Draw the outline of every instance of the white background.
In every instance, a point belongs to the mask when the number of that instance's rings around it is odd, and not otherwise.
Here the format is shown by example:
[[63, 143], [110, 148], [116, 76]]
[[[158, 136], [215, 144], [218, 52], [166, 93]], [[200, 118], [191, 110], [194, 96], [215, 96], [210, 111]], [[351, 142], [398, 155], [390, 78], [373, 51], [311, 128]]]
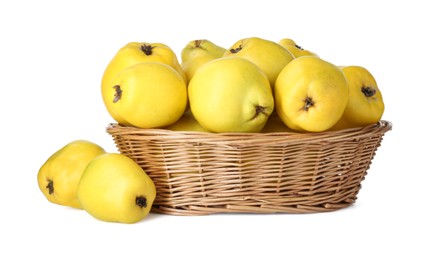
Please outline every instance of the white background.
[[[429, 68], [428, 11], [422, 1], [271, 1], [160, 1], [20, 1], [1, 1], [0, 8], [0, 106], [1, 120], [0, 259], [21, 259], [29, 255], [42, 259], [161, 259], [344, 259], [429, 259], [429, 195], [428, 138]], [[98, 143], [111, 153], [117, 151], [105, 128], [112, 121], [103, 105], [100, 92], [101, 77], [106, 65], [120, 47], [131, 41], [160, 42], [167, 44], [180, 56], [181, 49], [191, 40], [206, 38], [227, 48], [240, 38], [256, 36], [276, 41], [282, 38], [292, 38], [299, 44], [336, 65], [359, 65], [368, 68], [375, 77], [383, 94], [386, 106], [384, 118], [394, 124], [393, 130], [387, 133], [375, 157], [355, 204], [349, 208], [329, 213], [297, 215], [291, 214], [256, 215], [250, 214], [220, 214], [207, 216], [181, 217], [151, 213], [145, 220], [131, 225], [102, 222], [95, 219], [85, 212], [49, 203], [38, 189], [36, 176], [40, 167], [51, 154], [72, 140], [85, 139]]]

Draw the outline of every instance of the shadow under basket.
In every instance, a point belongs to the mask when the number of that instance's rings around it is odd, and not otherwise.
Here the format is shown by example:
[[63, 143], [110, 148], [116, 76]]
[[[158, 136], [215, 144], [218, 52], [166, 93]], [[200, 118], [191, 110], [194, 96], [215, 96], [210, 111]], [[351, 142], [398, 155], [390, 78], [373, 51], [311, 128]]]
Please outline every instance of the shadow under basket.
[[152, 208], [153, 212], [177, 215], [201, 215], [230, 212], [255, 213], [311, 213], [332, 211], [347, 207], [355, 202], [363, 180], [385, 133], [393, 128], [391, 122], [382, 120], [377, 123], [366, 127], [316, 133], [295, 133], [291, 132], [273, 133], [209, 133], [174, 131], [162, 129], [143, 129], [115, 124], [110, 124], [106, 130], [113, 138], [119, 152], [130, 157], [140, 165], [152, 179], [156, 187], [157, 195]]

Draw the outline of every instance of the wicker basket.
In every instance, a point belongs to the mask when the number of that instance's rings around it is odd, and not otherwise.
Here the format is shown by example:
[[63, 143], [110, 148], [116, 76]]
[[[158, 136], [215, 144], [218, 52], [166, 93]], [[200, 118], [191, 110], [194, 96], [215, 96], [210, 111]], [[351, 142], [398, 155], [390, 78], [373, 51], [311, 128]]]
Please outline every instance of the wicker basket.
[[266, 213], [307, 213], [332, 211], [346, 207], [355, 202], [361, 185], [377, 149], [380, 145], [384, 134], [393, 127], [389, 121], [381, 121], [376, 124], [360, 128], [318, 133], [293, 133], [219, 134], [195, 132], [182, 132], [159, 129], [141, 129], [112, 124], [107, 127], [107, 131], [113, 138], [120, 152], [132, 158], [145, 170], [155, 183], [157, 190], [157, 195], [151, 211], [176, 215], [200, 215], [227, 212]]

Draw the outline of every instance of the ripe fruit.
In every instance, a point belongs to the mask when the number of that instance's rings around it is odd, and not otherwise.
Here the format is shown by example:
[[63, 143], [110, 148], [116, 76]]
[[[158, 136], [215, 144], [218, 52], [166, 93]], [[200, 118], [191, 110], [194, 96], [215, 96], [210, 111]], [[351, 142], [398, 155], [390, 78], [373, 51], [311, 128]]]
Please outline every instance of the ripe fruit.
[[156, 62], [142, 62], [134, 65], [123, 70], [111, 81], [109, 89], [104, 92], [104, 99], [110, 101], [106, 103], [107, 109], [120, 116], [125, 124], [143, 128], [153, 128], [164, 127], [173, 124], [181, 117], [185, 110], [187, 103], [187, 87], [185, 82], [178, 72], [169, 66]]
[[50, 156], [40, 169], [37, 176], [39, 188], [49, 201], [56, 204], [78, 208], [80, 207], [76, 194], [79, 181], [88, 163], [94, 158], [105, 153], [104, 149], [94, 143], [84, 140], [77, 140], [67, 144]]
[[204, 40], [197, 40], [191, 41], [183, 48], [181, 53], [182, 67], [186, 75], [188, 83], [191, 80], [197, 70], [204, 64], [214, 59], [222, 57], [226, 51], [226, 49], [217, 45], [211, 41], [203, 39]]
[[214, 60], [207, 63], [198, 70], [189, 84], [188, 89], [190, 105], [191, 110], [195, 118], [201, 126], [212, 132], [258, 132], [262, 129], [273, 110], [274, 102], [270, 84], [264, 73], [253, 63], [248, 60], [238, 57], [226, 57]]
[[256, 64], [267, 76], [272, 87], [274, 86], [277, 77], [279, 73], [288, 63], [294, 59], [294, 58], [290, 52], [280, 45], [278, 43], [257, 37], [252, 37], [250, 38], [245, 38], [238, 41], [229, 49], [229, 51], [225, 52], [224, 57], [233, 56], [241, 57], [249, 60]]
[[348, 88], [345, 77], [340, 69], [334, 65], [317, 57], [311, 56], [303, 56], [292, 61], [282, 70], [276, 82], [275, 89], [275, 98], [276, 110], [279, 116], [288, 127], [294, 130], [301, 131], [318, 132], [330, 129], [341, 117], [348, 101]]
[[112, 101], [106, 93], [111, 91], [112, 85], [112, 81], [117, 75], [121, 71], [126, 68], [141, 62], [159, 62], [170, 66], [178, 72], [186, 82], [186, 77], [179, 63], [176, 55], [170, 47], [164, 44], [160, 43], [134, 42], [130, 42], [121, 48], [112, 59], [107, 66], [102, 77], [101, 89], [104, 102], [110, 115], [120, 124], [128, 124], [120, 116], [110, 109], [109, 103]]
[[92, 160], [84, 172], [79, 183], [77, 195], [83, 209], [96, 218], [103, 221], [126, 223], [134, 223], [139, 221], [146, 217], [151, 208], [156, 196], [156, 189], [152, 180], [140, 166], [127, 156], [121, 154], [107, 153]]
[[349, 96], [348, 103], [341, 118], [333, 128], [334, 129], [339, 129], [363, 126], [378, 122], [381, 118], [384, 112], [384, 104], [381, 92], [378, 87], [375, 79], [371, 73], [366, 68], [359, 66], [346, 66], [341, 68], [346, 78], [349, 89]]
[[303, 56], [317, 56], [315, 53], [311, 52], [308, 50], [303, 49], [302, 47], [296, 44], [293, 40], [288, 38], [284, 38], [279, 41], [279, 44], [285, 48], [296, 58]]

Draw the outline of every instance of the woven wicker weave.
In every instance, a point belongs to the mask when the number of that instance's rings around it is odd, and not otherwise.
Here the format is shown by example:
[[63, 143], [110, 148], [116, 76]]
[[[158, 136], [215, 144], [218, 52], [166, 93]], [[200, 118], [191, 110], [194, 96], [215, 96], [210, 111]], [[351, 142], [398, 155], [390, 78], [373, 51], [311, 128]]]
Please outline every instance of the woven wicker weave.
[[157, 187], [157, 196], [152, 208], [154, 212], [177, 215], [199, 215], [226, 212], [269, 213], [281, 212], [290, 213], [305, 213], [331, 211], [346, 207], [355, 202], [361, 185], [377, 149], [380, 145], [384, 134], [393, 127], [389, 121], [381, 121], [376, 124], [365, 127], [330, 132], [314, 133], [220, 134], [193, 132], [182, 132], [159, 129], [141, 129], [112, 124], [107, 127], [107, 131], [113, 138], [120, 152], [135, 160], [151, 177]]

